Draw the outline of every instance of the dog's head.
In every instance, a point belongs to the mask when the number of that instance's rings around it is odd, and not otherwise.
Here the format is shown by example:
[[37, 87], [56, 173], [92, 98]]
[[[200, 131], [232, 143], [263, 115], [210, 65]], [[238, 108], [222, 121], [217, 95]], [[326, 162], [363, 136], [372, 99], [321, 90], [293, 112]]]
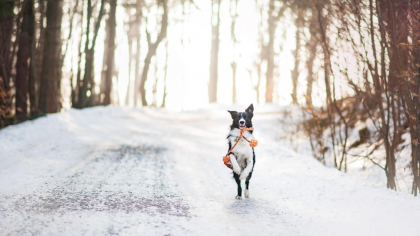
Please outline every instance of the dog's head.
[[249, 128], [252, 127], [252, 121], [254, 108], [252, 103], [245, 111], [246, 112], [228, 111], [230, 113], [233, 120], [233, 122], [231, 126], [232, 130], [234, 128], [244, 128], [245, 126]]

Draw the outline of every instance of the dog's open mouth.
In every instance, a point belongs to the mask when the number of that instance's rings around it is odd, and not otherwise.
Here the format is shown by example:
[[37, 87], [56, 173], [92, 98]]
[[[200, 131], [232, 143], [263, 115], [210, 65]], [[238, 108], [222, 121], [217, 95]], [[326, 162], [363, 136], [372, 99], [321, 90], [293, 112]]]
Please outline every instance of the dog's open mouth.
[[239, 127], [242, 129], [245, 128], [245, 125], [241, 125], [240, 123]]

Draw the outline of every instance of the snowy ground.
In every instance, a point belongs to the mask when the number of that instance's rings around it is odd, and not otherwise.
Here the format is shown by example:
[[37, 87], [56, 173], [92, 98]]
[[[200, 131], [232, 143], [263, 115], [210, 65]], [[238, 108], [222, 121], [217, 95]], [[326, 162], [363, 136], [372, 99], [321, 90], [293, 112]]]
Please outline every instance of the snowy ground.
[[229, 169], [223, 165], [222, 157], [227, 150], [226, 137], [231, 117], [224, 108], [215, 108], [186, 113], [176, 113], [153, 109], [135, 109], [111, 107], [98, 107], [84, 110], [72, 110], [0, 130], [0, 235], [419, 235], [420, 204], [419, 199], [405, 193], [395, 192], [368, 184], [364, 181], [350, 177], [336, 170], [324, 167], [307, 154], [307, 146], [303, 144], [298, 154], [277, 138], [284, 135], [278, 117], [280, 108], [266, 107], [257, 107], [254, 121], [255, 135], [259, 142], [256, 164], [250, 186], [250, 199], [235, 200], [236, 186]]

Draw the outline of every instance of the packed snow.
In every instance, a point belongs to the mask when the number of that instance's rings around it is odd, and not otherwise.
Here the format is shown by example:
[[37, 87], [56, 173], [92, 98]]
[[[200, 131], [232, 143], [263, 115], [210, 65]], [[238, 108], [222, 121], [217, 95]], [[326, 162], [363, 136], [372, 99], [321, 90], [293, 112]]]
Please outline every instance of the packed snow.
[[228, 110], [243, 110], [246, 106], [212, 106], [207, 109], [191, 112], [174, 112], [150, 108], [97, 107], [83, 110], [71, 110], [6, 128], [0, 131], [0, 235], [419, 235], [420, 204], [419, 199], [404, 192], [395, 192], [324, 166], [313, 158], [305, 139], [295, 141], [299, 144], [297, 151], [290, 149], [289, 143], [279, 137], [288, 136], [289, 127], [282, 127], [281, 112], [286, 108], [273, 106], [256, 106], [253, 122], [259, 145], [255, 148], [256, 158], [254, 173], [250, 182], [250, 199], [236, 200], [236, 186], [231, 170], [223, 166], [222, 157], [227, 151], [226, 138], [231, 120]]

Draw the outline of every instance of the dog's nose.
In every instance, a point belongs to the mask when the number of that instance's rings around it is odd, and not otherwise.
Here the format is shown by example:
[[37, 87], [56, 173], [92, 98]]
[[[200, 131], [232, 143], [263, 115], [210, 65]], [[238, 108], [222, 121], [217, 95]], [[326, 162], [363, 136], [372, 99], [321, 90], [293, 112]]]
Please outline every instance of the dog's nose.
[[240, 121], [240, 124], [244, 124], [245, 122], [244, 121]]

